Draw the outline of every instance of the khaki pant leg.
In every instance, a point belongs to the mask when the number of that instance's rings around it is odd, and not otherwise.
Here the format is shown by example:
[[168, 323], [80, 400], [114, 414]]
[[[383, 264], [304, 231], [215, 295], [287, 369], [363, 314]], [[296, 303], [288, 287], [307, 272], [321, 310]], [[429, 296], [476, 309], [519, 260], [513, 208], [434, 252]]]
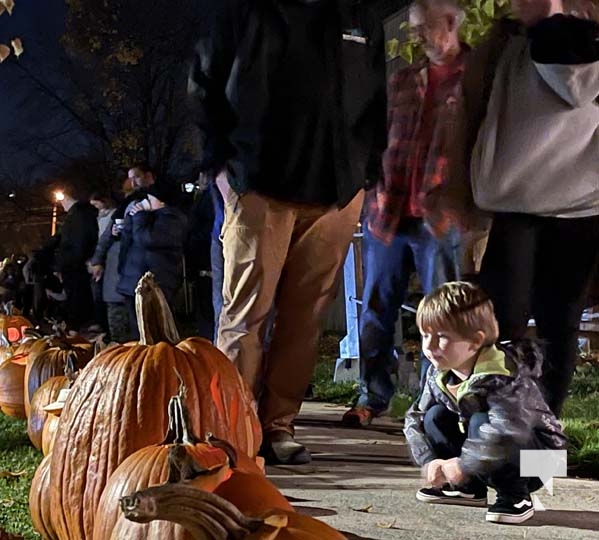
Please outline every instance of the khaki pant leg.
[[316, 362], [320, 324], [323, 314], [337, 293], [340, 271], [358, 222], [363, 200], [363, 192], [359, 192], [349, 205], [342, 209], [323, 209], [318, 213], [311, 209], [299, 210], [288, 256], [281, 275], [276, 303], [276, 316], [272, 339], [267, 355], [266, 370], [264, 377], [264, 386], [259, 405], [259, 412], [264, 432], [284, 430], [292, 433], [294, 420], [300, 408]]
[[260, 395], [264, 356], [263, 342], [273, 306], [277, 285], [286, 257], [292, 233], [295, 212], [275, 201], [250, 192], [240, 198], [233, 194], [225, 204], [225, 217], [222, 231], [224, 263], [223, 290], [223, 305], [219, 320], [217, 346], [237, 367], [257, 399]]

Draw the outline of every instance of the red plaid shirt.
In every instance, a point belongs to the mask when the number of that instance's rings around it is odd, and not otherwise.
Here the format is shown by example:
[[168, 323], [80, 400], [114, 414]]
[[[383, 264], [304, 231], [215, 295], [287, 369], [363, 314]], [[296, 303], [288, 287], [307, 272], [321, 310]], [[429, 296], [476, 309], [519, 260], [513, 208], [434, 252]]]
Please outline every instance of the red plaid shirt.
[[396, 234], [402, 217], [423, 217], [438, 236], [446, 232], [452, 224], [450, 216], [440, 208], [437, 202], [439, 195], [439, 186], [447, 182], [449, 171], [448, 164], [449, 146], [454, 136], [466, 52], [464, 50], [444, 72], [444, 78], [437, 81], [433, 92], [427, 96], [428, 62], [422, 62], [394, 73], [388, 81], [388, 145], [383, 155], [383, 178], [367, 195], [366, 216], [369, 228], [373, 235], [386, 243], [390, 243]]

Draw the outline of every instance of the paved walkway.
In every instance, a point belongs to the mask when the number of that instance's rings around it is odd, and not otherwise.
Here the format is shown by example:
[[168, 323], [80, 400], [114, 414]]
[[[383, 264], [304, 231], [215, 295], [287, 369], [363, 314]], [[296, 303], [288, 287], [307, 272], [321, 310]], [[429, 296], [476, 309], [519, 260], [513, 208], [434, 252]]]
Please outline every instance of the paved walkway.
[[421, 485], [419, 470], [411, 465], [402, 432], [402, 426], [387, 419], [377, 419], [369, 429], [351, 429], [341, 426], [340, 419], [345, 407], [309, 402], [304, 404], [297, 423], [297, 438], [311, 449], [314, 458], [311, 464], [293, 467], [287, 466], [269, 467], [267, 473], [298, 510], [322, 519], [345, 533], [350, 540], [424, 539], [429, 540], [475, 540], [524, 539], [528, 540], [599, 539], [599, 482], [571, 479], [555, 479], [554, 497], [540, 491], [539, 498], [548, 511], [537, 513], [533, 519], [520, 526], [493, 525], [485, 522], [484, 509], [428, 505], [415, 501], [415, 492]]

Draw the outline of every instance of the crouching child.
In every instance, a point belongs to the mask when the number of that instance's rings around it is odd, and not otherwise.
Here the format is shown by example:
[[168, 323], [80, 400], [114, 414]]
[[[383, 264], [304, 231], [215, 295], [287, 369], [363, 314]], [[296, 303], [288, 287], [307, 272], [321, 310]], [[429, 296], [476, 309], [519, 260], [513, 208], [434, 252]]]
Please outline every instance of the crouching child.
[[487, 487], [497, 490], [497, 501], [487, 509], [486, 521], [502, 523], [522, 523], [533, 516], [534, 510], [530, 493], [541, 487], [540, 479], [520, 477], [520, 450], [564, 450], [567, 442], [555, 417], [546, 403], [539, 384], [542, 367], [542, 355], [537, 345], [530, 340], [496, 345], [498, 326], [492, 303], [481, 289], [467, 282], [450, 282], [425, 297], [419, 305], [416, 320], [422, 336], [422, 351], [432, 364], [427, 373], [420, 396], [407, 413], [404, 430], [414, 460], [422, 469], [427, 486], [417, 492], [417, 499], [424, 502], [476, 506], [487, 506]]

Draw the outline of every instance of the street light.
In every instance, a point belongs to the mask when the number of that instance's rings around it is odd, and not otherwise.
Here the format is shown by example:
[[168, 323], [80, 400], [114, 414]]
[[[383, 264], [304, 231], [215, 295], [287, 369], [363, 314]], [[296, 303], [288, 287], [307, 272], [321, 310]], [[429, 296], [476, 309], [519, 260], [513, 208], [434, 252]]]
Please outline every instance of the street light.
[[59, 202], [63, 201], [65, 197], [64, 192], [60, 190], [57, 190], [53, 192], [54, 199], [52, 213], [51, 232], [51, 236], [54, 236], [56, 232], [57, 220], [57, 210]]

